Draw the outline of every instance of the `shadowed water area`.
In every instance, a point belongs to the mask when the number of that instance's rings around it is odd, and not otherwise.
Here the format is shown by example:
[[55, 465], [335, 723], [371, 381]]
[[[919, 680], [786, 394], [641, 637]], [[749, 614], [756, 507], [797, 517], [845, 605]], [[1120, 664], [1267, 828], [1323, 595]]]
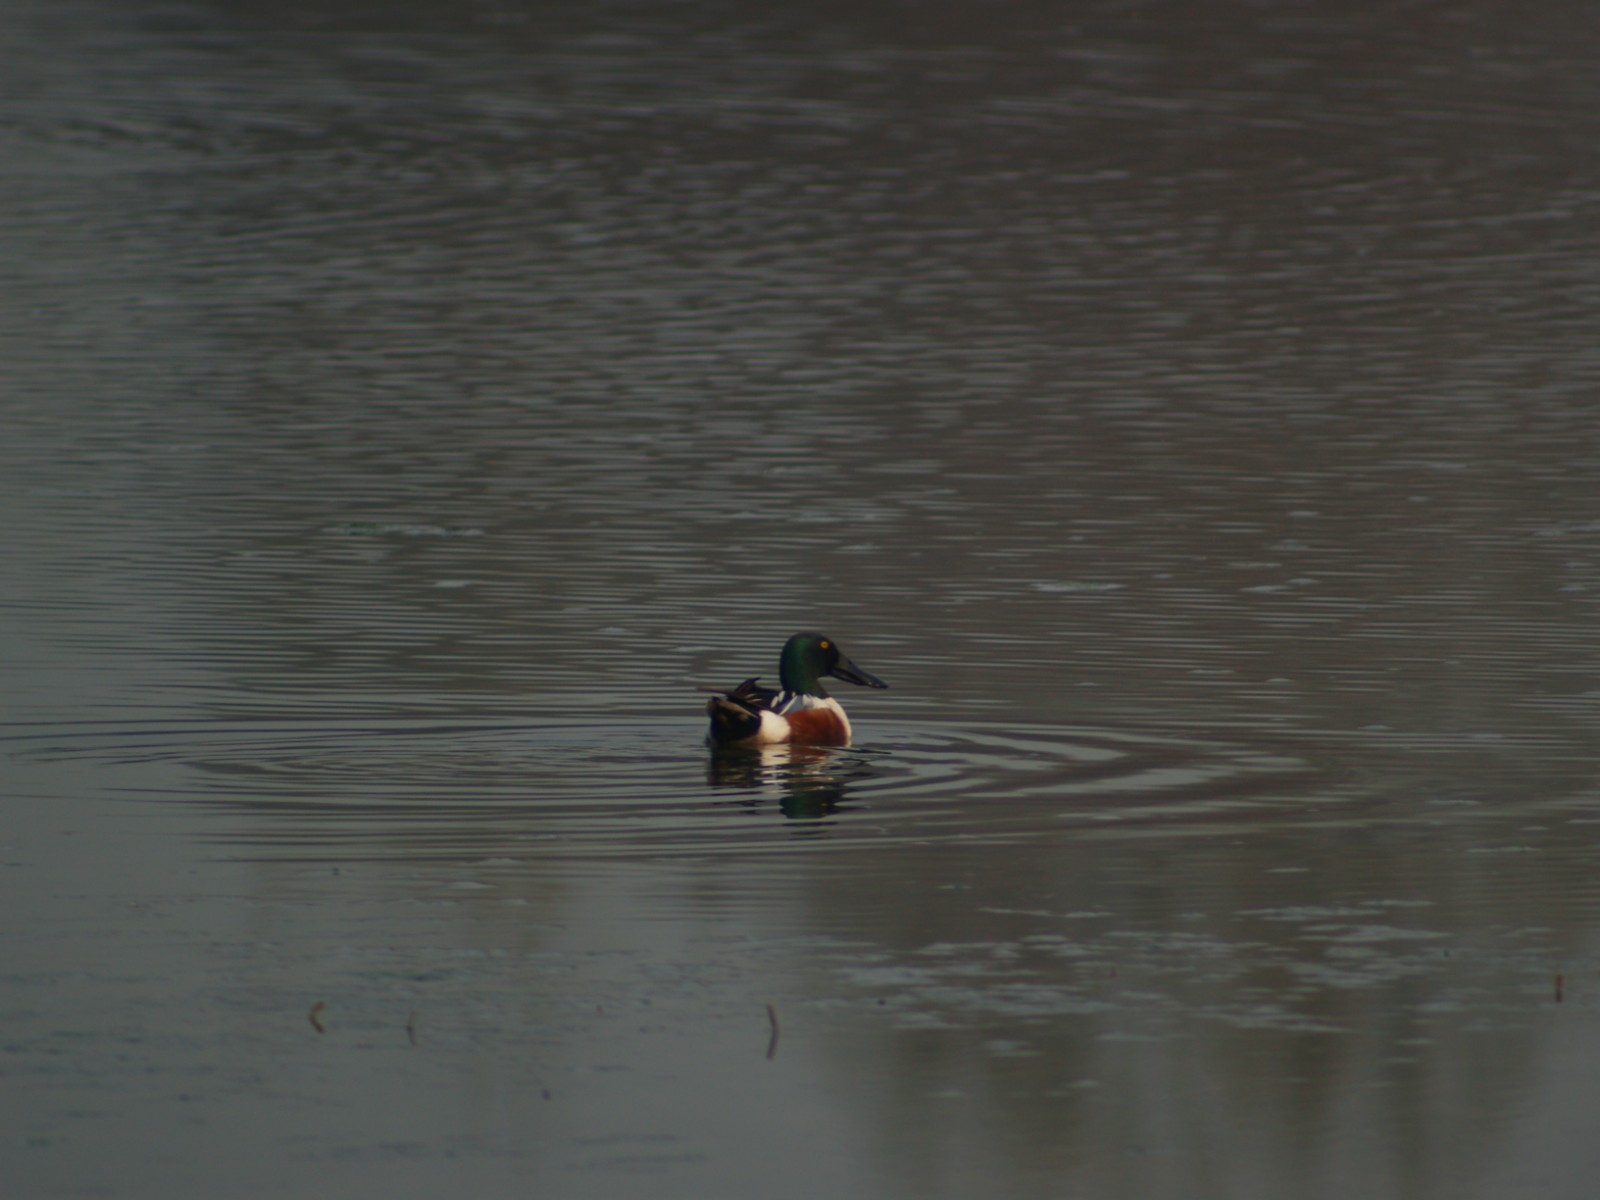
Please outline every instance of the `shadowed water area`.
[[[1588, 6], [1092, 3], [949, 5], [167, 3], [9, 0], [0, 29], [0, 1169], [11, 1197], [1120, 1197], [1243, 1200], [1591, 1195], [1600, 1115], [1600, 655], [1600, 23]], [[833, 688], [856, 726], [852, 747], [711, 755], [699, 687], [775, 678], [783, 638], [818, 628], [890, 689]]]

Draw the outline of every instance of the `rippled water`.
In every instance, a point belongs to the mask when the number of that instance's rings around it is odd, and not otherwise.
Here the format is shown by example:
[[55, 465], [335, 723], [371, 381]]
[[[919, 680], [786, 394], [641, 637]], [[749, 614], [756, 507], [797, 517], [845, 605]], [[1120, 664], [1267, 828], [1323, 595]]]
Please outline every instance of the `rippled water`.
[[[1600, 582], [1594, 22], [1581, 8], [1357, 11], [1172, 5], [771, 11], [746, 5], [167, 5], [139, 12], [89, 1], [12, 5], [0, 37], [0, 788], [3, 1175], [19, 1195], [942, 1196], [1587, 1196], [1599, 1073], [1595, 599]], [[891, 689], [837, 689], [857, 729], [851, 748], [710, 754], [698, 689], [774, 672], [783, 638], [821, 627]]]

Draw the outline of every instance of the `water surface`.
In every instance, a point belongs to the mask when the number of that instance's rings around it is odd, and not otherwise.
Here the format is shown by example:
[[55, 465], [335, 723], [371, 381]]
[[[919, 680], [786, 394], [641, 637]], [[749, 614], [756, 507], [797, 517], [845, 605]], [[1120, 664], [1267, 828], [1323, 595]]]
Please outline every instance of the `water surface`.
[[[769, 11], [758, 6], [177, 4], [149, 10], [17, 2], [0, 43], [0, 553], [0, 727], [4, 1175], [20, 1195], [943, 1196], [1587, 1196], [1600, 1064], [1594, 634], [1600, 563], [1594, 20], [1573, 5], [1508, 20], [1490, 6], [1363, 12], [1178, 5]], [[839, 690], [858, 732], [847, 750], [711, 756], [695, 689], [775, 672], [778, 645], [798, 628], [824, 628], [891, 690]]]

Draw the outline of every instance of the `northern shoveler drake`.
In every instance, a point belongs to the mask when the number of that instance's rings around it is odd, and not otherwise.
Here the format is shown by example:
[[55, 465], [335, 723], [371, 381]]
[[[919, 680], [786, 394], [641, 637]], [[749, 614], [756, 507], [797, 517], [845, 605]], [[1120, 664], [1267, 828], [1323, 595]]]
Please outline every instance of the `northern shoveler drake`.
[[842, 654], [832, 639], [817, 633], [799, 633], [788, 639], [780, 656], [780, 690], [759, 687], [758, 677], [748, 679], [731, 691], [717, 692], [707, 705], [710, 722], [709, 740], [715, 745], [791, 743], [821, 745], [849, 745], [852, 726], [841, 705], [824, 691], [821, 680], [824, 675], [879, 690], [889, 685], [860, 668]]

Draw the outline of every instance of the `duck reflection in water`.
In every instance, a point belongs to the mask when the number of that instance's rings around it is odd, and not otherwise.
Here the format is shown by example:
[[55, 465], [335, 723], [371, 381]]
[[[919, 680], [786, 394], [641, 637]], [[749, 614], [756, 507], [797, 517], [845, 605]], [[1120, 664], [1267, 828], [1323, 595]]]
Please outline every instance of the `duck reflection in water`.
[[748, 793], [736, 802], [747, 807], [759, 807], [774, 789], [779, 792], [782, 815], [792, 819], [814, 819], [830, 815], [845, 804], [853, 781], [864, 774], [859, 758], [853, 753], [841, 754], [838, 748], [799, 744], [713, 745], [708, 770], [708, 782], [715, 787], [735, 789]]

